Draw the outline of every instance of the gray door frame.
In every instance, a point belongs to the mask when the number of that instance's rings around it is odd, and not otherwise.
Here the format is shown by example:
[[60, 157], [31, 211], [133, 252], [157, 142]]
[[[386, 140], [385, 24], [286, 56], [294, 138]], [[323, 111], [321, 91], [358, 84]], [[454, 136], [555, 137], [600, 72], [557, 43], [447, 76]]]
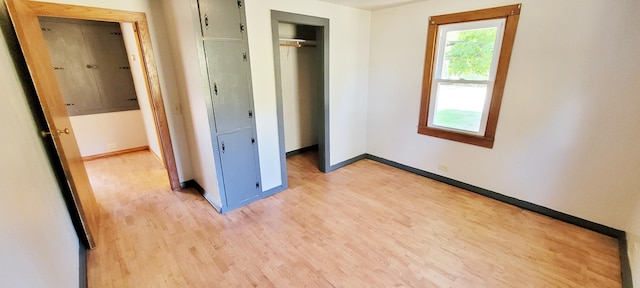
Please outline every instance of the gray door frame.
[[272, 10], [271, 13], [272, 37], [276, 86], [277, 114], [279, 143], [281, 163], [282, 189], [287, 189], [288, 185], [287, 175], [283, 112], [282, 85], [280, 58], [279, 35], [279, 23], [314, 26], [316, 30], [317, 53], [319, 58], [317, 63], [323, 63], [316, 68], [319, 70], [317, 74], [318, 91], [320, 96], [317, 102], [318, 128], [318, 166], [319, 170], [325, 173], [331, 171], [330, 166], [330, 161], [329, 104], [329, 19]]

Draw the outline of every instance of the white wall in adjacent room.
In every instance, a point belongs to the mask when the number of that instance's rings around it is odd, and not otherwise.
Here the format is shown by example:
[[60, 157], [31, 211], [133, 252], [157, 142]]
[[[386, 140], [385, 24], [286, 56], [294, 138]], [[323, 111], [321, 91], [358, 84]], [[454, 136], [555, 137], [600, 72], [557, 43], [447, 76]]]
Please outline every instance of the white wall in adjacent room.
[[144, 146], [148, 146], [148, 141], [142, 116], [141, 110], [130, 110], [108, 113], [104, 113], [75, 116], [70, 117], [74, 132], [82, 157], [102, 154]]
[[148, 144], [150, 151], [156, 155], [159, 159], [163, 159], [163, 157], [152, 108], [151, 103], [151, 98], [148, 92], [147, 84], [145, 80], [145, 76], [143, 70], [143, 66], [142, 59], [140, 55], [136, 37], [132, 23], [121, 23], [122, 34], [128, 57], [133, 80], [141, 115]]

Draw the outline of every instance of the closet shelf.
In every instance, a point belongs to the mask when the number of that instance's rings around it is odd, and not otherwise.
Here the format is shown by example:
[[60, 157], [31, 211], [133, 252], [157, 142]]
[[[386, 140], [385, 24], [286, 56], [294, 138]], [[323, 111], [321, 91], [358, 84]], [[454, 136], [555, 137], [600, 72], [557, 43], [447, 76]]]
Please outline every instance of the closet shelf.
[[281, 46], [298, 47], [296, 48], [307, 47], [316, 47], [316, 41], [300, 39], [292, 39], [280, 38], [279, 41], [279, 45]]

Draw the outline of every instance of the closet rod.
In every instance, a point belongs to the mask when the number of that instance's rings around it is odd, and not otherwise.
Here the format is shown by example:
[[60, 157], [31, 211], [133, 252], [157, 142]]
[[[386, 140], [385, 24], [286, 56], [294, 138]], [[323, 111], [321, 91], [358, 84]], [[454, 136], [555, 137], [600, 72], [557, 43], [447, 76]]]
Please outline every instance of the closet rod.
[[294, 47], [298, 48], [305, 47], [316, 47], [316, 41], [307, 40], [299, 39], [284, 39], [282, 38], [278, 40], [280, 41], [279, 45], [282, 46]]
[[283, 46], [299, 48], [306, 47], [316, 47], [316, 45], [310, 44], [305, 44], [287, 43], [280, 43], [279, 46]]

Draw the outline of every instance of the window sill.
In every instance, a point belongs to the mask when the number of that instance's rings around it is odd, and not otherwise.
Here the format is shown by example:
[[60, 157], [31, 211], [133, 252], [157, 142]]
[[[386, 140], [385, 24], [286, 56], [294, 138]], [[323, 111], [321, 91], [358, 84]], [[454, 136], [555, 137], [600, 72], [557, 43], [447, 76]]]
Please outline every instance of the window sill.
[[431, 136], [464, 143], [483, 147], [491, 149], [494, 143], [494, 138], [485, 136], [477, 136], [455, 132], [423, 126], [418, 126], [418, 132], [419, 134]]

